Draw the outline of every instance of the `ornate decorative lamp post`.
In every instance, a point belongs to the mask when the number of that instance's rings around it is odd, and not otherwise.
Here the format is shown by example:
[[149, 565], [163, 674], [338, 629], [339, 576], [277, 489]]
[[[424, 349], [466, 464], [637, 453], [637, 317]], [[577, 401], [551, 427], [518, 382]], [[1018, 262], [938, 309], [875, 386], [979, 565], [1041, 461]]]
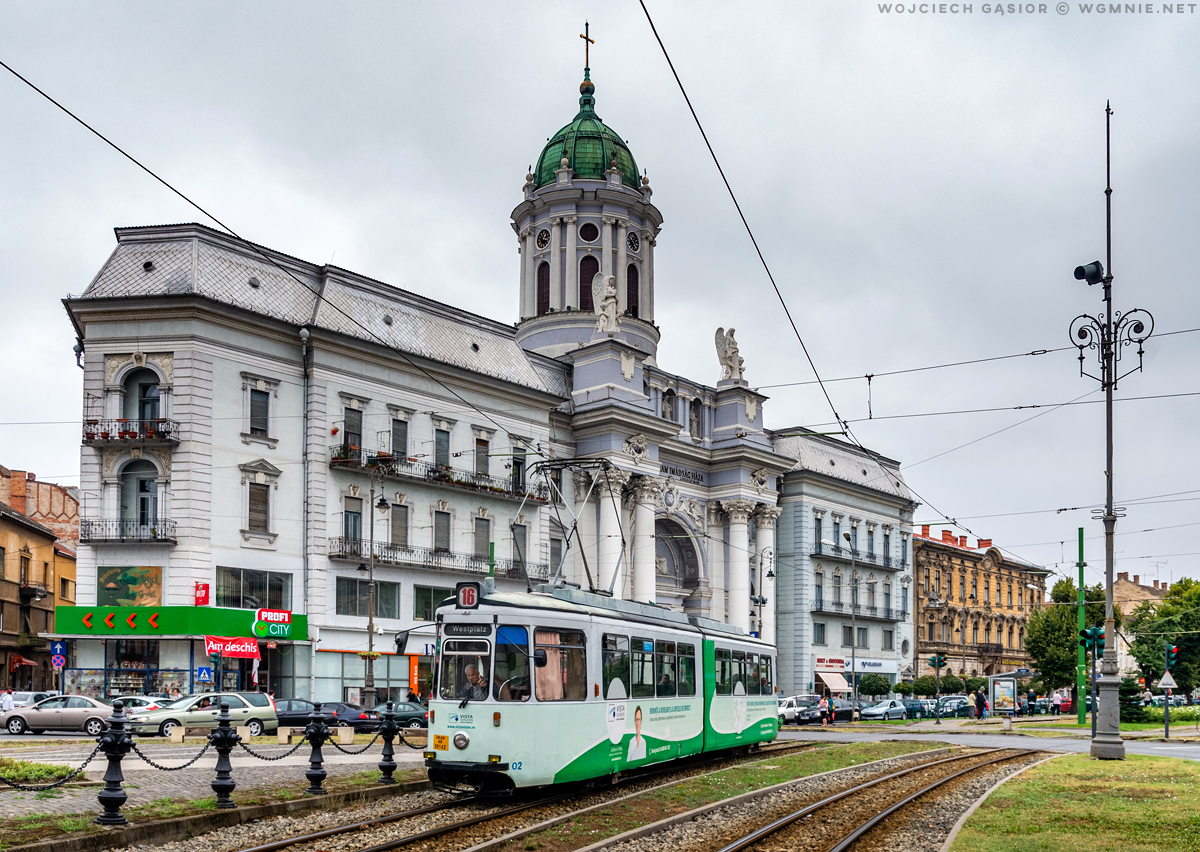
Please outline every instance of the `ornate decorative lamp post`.
[[370, 523], [369, 528], [369, 555], [368, 564], [360, 564], [358, 571], [368, 575], [369, 604], [368, 621], [368, 651], [366, 655], [366, 669], [362, 699], [364, 709], [371, 710], [376, 706], [376, 694], [374, 674], [374, 662], [377, 656], [374, 651], [373, 642], [375, 631], [374, 615], [375, 605], [375, 582], [374, 577], [375, 558], [374, 526], [375, 510], [386, 511], [390, 504], [382, 493], [377, 504], [375, 502], [375, 483], [373, 477], [369, 500]]
[[[1074, 278], [1087, 281], [1088, 285], [1103, 283], [1104, 312], [1096, 316], [1085, 314], [1076, 317], [1070, 327], [1072, 343], [1079, 348], [1080, 374], [1098, 380], [1105, 392], [1106, 434], [1106, 504], [1101, 518], [1105, 531], [1105, 586], [1106, 590], [1105, 635], [1113, 638], [1107, 643], [1101, 669], [1102, 675], [1099, 692], [1099, 721], [1091, 744], [1091, 756], [1100, 759], [1124, 759], [1125, 751], [1119, 732], [1120, 713], [1113, 596], [1114, 566], [1114, 538], [1116, 522], [1123, 510], [1114, 506], [1113, 469], [1114, 444], [1113, 435], [1113, 393], [1120, 378], [1142, 369], [1143, 343], [1152, 335], [1154, 322], [1151, 314], [1141, 309], [1114, 313], [1112, 306], [1111, 173], [1111, 144], [1110, 129], [1112, 110], [1109, 102], [1106, 106], [1106, 213], [1107, 268], [1098, 260], [1075, 269]], [[1125, 347], [1137, 344], [1138, 366], [1119, 376], [1118, 366]], [[1084, 370], [1085, 352], [1095, 350], [1100, 368], [1099, 377]]]

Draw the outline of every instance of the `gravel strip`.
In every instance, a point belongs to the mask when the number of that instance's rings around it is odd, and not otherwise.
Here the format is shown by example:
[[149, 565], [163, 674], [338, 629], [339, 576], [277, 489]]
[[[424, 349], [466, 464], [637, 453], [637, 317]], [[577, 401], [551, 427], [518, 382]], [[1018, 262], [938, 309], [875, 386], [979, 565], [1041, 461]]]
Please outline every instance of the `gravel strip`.
[[[715, 810], [648, 836], [607, 847], [615, 852], [671, 852], [719, 849], [759, 828], [826, 797], [890, 773], [921, 763], [944, 759], [944, 754], [932, 760], [918, 752], [863, 766], [851, 767], [818, 777], [798, 781], [782, 789], [755, 799]], [[823, 827], [826, 822], [819, 813], [801, 823], [805, 829], [798, 836], [788, 832], [778, 833], [759, 847], [765, 850], [786, 850], [792, 852], [805, 848], [805, 834], [821, 835], [822, 831], [813, 831], [814, 819]], [[916, 774], [923, 778], [936, 772], [947, 774], [954, 770], [940, 769]], [[822, 844], [819, 837], [814, 837], [816, 848], [825, 849], [829, 844]], [[961, 769], [968, 762], [960, 761], [946, 765]], [[901, 784], [899, 779], [888, 784]], [[863, 814], [860, 805], [856, 813]]]
[[[451, 795], [434, 790], [381, 799], [331, 812], [315, 811], [224, 828], [184, 841], [175, 842], [159, 847], [142, 846], [137, 848], [164, 850], [168, 852], [233, 852], [295, 836], [369, 820], [454, 799]], [[415, 844], [410, 848], [440, 852], [467, 848], [478, 843], [590, 805], [600, 804], [618, 796], [748, 762], [812, 749], [809, 743], [787, 744], [754, 752], [748, 757], [735, 757], [684, 768], [666, 775], [654, 774], [643, 777], [629, 777], [618, 786], [588, 791], [570, 799], [519, 813]], [[520, 803], [519, 799], [484, 805], [464, 805], [338, 836], [330, 837], [292, 848], [295, 852], [351, 852], [471, 817], [506, 809]]]

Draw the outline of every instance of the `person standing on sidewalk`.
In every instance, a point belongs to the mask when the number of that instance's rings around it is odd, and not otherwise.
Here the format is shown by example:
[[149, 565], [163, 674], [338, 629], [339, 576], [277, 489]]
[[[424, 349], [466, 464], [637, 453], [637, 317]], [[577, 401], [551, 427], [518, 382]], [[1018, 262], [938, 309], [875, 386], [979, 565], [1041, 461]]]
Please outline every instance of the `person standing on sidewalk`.
[[822, 727], [826, 727], [828, 723], [828, 697], [823, 695], [820, 700], [818, 706], [819, 717], [820, 717]]
[[14, 702], [12, 689], [10, 688], [0, 698], [0, 712], [8, 712], [14, 709]]
[[1060, 715], [1062, 700], [1061, 695], [1056, 691], [1053, 696], [1051, 704], [1052, 704], [1052, 715], [1056, 716]]
[[982, 688], [977, 690], [975, 697], [975, 705], [976, 717], [979, 719], [986, 719], [986, 700]]

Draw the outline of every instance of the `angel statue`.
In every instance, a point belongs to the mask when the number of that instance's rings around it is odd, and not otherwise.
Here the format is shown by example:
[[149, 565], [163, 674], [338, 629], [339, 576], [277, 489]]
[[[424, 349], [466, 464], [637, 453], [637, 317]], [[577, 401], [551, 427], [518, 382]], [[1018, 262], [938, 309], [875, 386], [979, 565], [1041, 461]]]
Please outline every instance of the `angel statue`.
[[609, 333], [618, 331], [619, 317], [619, 310], [617, 290], [615, 282], [615, 276], [609, 275], [605, 276], [601, 271], [594, 276], [592, 283], [593, 306], [597, 317], [596, 333]]
[[735, 330], [731, 327], [727, 333], [721, 328], [717, 328], [715, 336], [715, 343], [719, 361], [723, 368], [722, 379], [731, 379], [735, 381], [742, 381], [744, 360], [740, 357], [738, 346], [734, 336]]

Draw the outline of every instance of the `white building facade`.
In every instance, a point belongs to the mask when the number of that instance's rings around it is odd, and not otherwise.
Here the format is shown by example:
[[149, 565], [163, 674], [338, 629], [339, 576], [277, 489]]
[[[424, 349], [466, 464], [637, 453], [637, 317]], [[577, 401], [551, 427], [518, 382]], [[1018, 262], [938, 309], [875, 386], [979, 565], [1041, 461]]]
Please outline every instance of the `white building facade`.
[[[281, 697], [360, 701], [370, 654], [380, 699], [427, 691], [435, 608], [458, 581], [492, 575], [499, 589], [559, 581], [722, 621], [779, 642], [782, 667], [773, 689], [797, 690], [812, 682], [812, 577], [841, 563], [811, 562], [811, 512], [845, 512], [882, 537], [887, 528], [898, 560], [911, 524], [911, 504], [901, 488], [855, 486], [806, 467], [804, 446], [820, 439], [773, 437], [762, 422], [765, 397], [748, 387], [732, 333], [718, 332], [711, 384], [666, 372], [657, 365], [653, 259], [662, 218], [627, 146], [595, 113], [594, 88], [585, 69], [578, 115], [548, 141], [510, 218], [520, 249], [518, 325], [499, 323], [336, 267], [313, 264], [195, 225], [117, 229], [117, 248], [82, 295], [65, 301], [83, 348], [84, 386], [79, 606], [59, 609], [59, 637], [69, 640], [67, 686], [91, 694], [269, 688]], [[221, 639], [236, 654], [257, 643], [257, 655], [211, 657]], [[901, 571], [883, 563], [870, 569], [887, 577], [898, 595]], [[891, 617], [894, 644], [896, 656], [909, 637]]]

